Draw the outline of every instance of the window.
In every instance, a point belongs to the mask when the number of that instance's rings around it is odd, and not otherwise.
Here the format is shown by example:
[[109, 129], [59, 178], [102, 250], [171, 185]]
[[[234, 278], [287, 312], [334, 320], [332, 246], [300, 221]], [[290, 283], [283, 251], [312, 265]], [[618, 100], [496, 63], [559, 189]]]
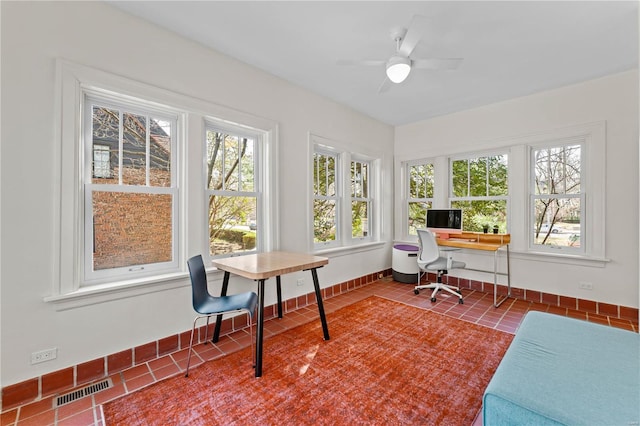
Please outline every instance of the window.
[[375, 241], [379, 233], [380, 205], [376, 202], [379, 198], [378, 194], [380, 169], [380, 160], [367, 153], [355, 153], [350, 151], [348, 146], [314, 135], [310, 135], [313, 151], [311, 172], [312, 194], [313, 247], [317, 250], [357, 246]]
[[261, 216], [259, 206], [260, 189], [258, 180], [259, 172], [258, 153], [259, 145], [255, 135], [249, 135], [238, 129], [227, 130], [210, 125], [206, 129], [206, 152], [207, 158], [206, 187], [208, 207], [207, 221], [210, 256], [217, 257], [256, 251], [257, 241], [263, 229], [259, 224]]
[[499, 153], [490, 155], [461, 158], [451, 158], [450, 163], [450, 207], [463, 209], [463, 225], [465, 231], [474, 232], [482, 232], [485, 226], [492, 228], [497, 225], [499, 232], [504, 233], [508, 232], [507, 218], [508, 214], [508, 158], [506, 154]]
[[408, 235], [417, 235], [416, 229], [426, 229], [426, 211], [432, 207], [434, 194], [434, 165], [431, 163], [407, 164], [406, 170], [407, 176], [406, 181], [408, 186], [407, 189]]
[[369, 162], [363, 161], [357, 161], [351, 160], [351, 201], [352, 211], [351, 218], [352, 238], [364, 238], [370, 235], [370, 223], [369, 218], [371, 210], [371, 201], [369, 189], [369, 174], [370, 166]]
[[414, 229], [424, 226], [424, 212], [428, 207], [464, 209], [463, 224], [465, 231], [483, 232], [484, 224], [491, 229], [498, 224], [498, 232], [511, 234], [510, 250], [522, 254], [524, 258], [552, 260], [559, 263], [602, 266], [606, 263], [605, 213], [606, 181], [605, 177], [606, 143], [606, 121], [599, 121], [549, 130], [497, 141], [493, 148], [483, 152], [461, 153], [450, 156], [442, 155], [416, 160], [412, 154], [396, 158], [396, 217], [400, 218], [395, 228], [395, 238], [399, 241], [415, 241]]
[[84, 211], [85, 235], [84, 260], [84, 276], [86, 282], [99, 281], [104, 278], [125, 275], [147, 274], [151, 271], [176, 267], [176, 248], [173, 224], [177, 218], [176, 202], [178, 190], [173, 173], [177, 116], [169, 110], [152, 109], [142, 101], [138, 102], [119, 103], [87, 93], [85, 97], [85, 109], [82, 121], [85, 145]]
[[320, 150], [314, 153], [313, 160], [313, 187], [314, 191], [313, 210], [314, 236], [314, 243], [327, 246], [337, 242], [338, 238], [339, 222], [339, 217], [338, 212], [340, 208], [339, 197], [337, 183], [339, 180], [339, 158], [337, 154]]
[[98, 178], [111, 178], [111, 169], [110, 150], [109, 146], [103, 145], [99, 145], [94, 140], [93, 149], [93, 177]]
[[568, 250], [581, 251], [582, 220], [584, 201], [584, 195], [581, 176], [582, 152], [582, 144], [573, 141], [568, 143], [544, 147], [536, 147], [531, 149], [531, 169], [533, 173], [531, 181], [531, 209], [533, 228], [529, 232], [533, 233], [532, 243], [533, 247], [542, 250], [549, 248]]
[[[140, 295], [184, 286], [187, 256], [196, 253], [226, 255], [277, 249], [278, 223], [278, 189], [277, 123], [242, 112], [80, 65], [58, 60], [56, 64], [59, 113], [56, 143], [56, 173], [60, 179], [55, 189], [56, 204], [61, 208], [52, 212], [53, 220], [60, 224], [55, 237], [55, 244], [58, 248], [52, 293], [44, 299], [63, 310], [114, 299]], [[202, 143], [186, 144], [187, 128], [194, 134], [200, 134]], [[209, 231], [230, 230], [210, 238]], [[222, 201], [242, 208], [234, 210]], [[209, 209], [209, 200], [215, 208]]]

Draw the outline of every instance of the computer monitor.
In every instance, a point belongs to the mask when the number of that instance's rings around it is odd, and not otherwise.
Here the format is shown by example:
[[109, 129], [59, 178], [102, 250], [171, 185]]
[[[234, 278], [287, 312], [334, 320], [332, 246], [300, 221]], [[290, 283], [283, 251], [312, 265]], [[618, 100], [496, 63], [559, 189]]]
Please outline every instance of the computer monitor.
[[429, 230], [437, 234], [437, 238], [445, 239], [449, 238], [449, 234], [460, 234], [463, 232], [462, 223], [462, 209], [428, 209], [426, 217], [426, 225]]

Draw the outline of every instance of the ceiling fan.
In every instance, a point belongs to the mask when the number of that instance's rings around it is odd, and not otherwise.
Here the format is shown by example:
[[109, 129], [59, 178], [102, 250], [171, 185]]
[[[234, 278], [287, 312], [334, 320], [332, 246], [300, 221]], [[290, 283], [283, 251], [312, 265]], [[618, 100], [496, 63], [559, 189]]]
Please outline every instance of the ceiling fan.
[[423, 31], [427, 23], [427, 18], [420, 15], [415, 15], [412, 19], [411, 23], [408, 29], [398, 29], [391, 32], [391, 36], [396, 44], [396, 53], [387, 60], [342, 60], [337, 63], [341, 65], [385, 66], [386, 72], [386, 76], [378, 91], [380, 93], [384, 92], [389, 89], [391, 82], [398, 84], [401, 83], [406, 79], [413, 68], [420, 69], [455, 69], [459, 67], [463, 59], [461, 58], [433, 58], [415, 59], [410, 56], [417, 45], [421, 40]]

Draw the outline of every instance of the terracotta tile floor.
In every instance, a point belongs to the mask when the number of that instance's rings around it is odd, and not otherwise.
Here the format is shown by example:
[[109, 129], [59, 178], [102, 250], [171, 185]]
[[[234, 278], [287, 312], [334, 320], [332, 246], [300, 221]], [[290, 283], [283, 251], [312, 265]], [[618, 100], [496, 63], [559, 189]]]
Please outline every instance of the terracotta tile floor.
[[[399, 283], [386, 278], [343, 294], [324, 300], [325, 311], [329, 313], [372, 295], [380, 296], [444, 314], [453, 318], [471, 322], [514, 334], [526, 312], [533, 310], [550, 312], [605, 324], [638, 332], [638, 322], [620, 319], [515, 299], [508, 299], [498, 308], [493, 307], [493, 295], [471, 290], [463, 291], [464, 304], [458, 304], [457, 298], [443, 294], [439, 295], [436, 303], [431, 303], [428, 289], [415, 296], [412, 285]], [[52, 410], [52, 397], [7, 411], [1, 414], [0, 424], [4, 426], [43, 425], [105, 426], [102, 417], [101, 404], [171, 376], [182, 373], [186, 367], [186, 349], [109, 376], [115, 386]], [[197, 345], [194, 349], [196, 356], [191, 357], [193, 366], [238, 350], [250, 344], [248, 331], [241, 331], [221, 338], [218, 344]], [[264, 338], [318, 318], [317, 305], [311, 305], [285, 314], [284, 318], [265, 321]], [[482, 424], [479, 416], [473, 425]]]

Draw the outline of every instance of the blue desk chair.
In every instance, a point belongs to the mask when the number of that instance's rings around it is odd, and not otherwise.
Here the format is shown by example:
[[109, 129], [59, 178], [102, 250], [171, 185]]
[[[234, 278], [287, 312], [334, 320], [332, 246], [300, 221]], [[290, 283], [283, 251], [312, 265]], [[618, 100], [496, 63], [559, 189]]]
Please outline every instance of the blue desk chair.
[[253, 349], [253, 317], [256, 310], [257, 302], [257, 296], [255, 292], [247, 292], [239, 294], [218, 297], [212, 296], [208, 291], [206, 273], [201, 254], [190, 258], [187, 262], [192, 285], [192, 296], [193, 308], [199, 314], [194, 320], [191, 335], [185, 377], [188, 377], [189, 368], [194, 335], [197, 321], [201, 318], [206, 317], [207, 321], [205, 329], [205, 344], [207, 343], [208, 337], [208, 329], [209, 319], [211, 316], [238, 312], [247, 312], [249, 321], [252, 352], [255, 359], [255, 352]]
[[[442, 275], [447, 274], [449, 269], [462, 268], [466, 268], [466, 263], [453, 260], [451, 251], [447, 252], [447, 257], [440, 256], [440, 250], [437, 244], [436, 237], [431, 231], [424, 229], [418, 229], [417, 232], [419, 237], [420, 249], [417, 261], [420, 271], [418, 275], [418, 285], [415, 286], [414, 292], [417, 296], [421, 289], [433, 289], [431, 297], [431, 302], [436, 302], [436, 295], [440, 290], [444, 290], [459, 298], [459, 303], [463, 305], [463, 299], [459, 288], [442, 283]], [[436, 271], [437, 275], [437, 282], [420, 285], [421, 272]]]

